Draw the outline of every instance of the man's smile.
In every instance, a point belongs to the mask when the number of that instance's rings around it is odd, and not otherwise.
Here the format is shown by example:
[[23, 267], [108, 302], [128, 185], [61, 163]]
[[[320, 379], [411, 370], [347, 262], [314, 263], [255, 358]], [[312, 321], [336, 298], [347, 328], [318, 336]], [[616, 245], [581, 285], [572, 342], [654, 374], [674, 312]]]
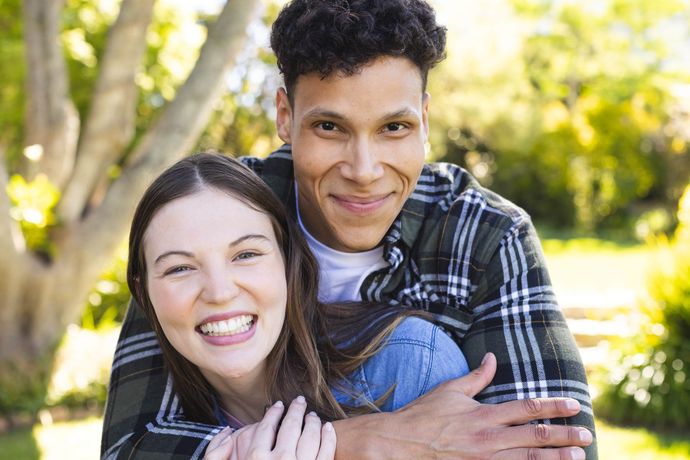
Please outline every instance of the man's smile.
[[388, 203], [394, 194], [393, 192], [387, 194], [383, 194], [365, 197], [361, 197], [350, 195], [331, 195], [332, 198], [336, 205], [352, 213], [363, 215], [375, 213]]

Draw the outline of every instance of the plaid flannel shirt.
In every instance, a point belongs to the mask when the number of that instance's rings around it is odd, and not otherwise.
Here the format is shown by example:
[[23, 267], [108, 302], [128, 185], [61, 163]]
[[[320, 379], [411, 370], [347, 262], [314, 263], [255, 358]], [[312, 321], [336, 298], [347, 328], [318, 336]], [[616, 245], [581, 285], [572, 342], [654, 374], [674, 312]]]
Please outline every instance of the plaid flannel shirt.
[[[480, 403], [493, 403], [536, 397], [571, 397], [580, 401], [583, 410], [576, 417], [543, 421], [547, 423], [587, 426], [594, 434], [593, 413], [584, 369], [575, 343], [553, 293], [538, 238], [529, 218], [524, 211], [478, 184], [464, 169], [452, 164], [437, 163], [425, 165], [415, 189], [383, 240], [384, 257], [389, 266], [369, 274], [360, 290], [363, 299], [427, 310], [461, 347], [471, 368], [476, 368], [487, 351], [496, 354], [498, 364], [495, 379], [476, 398]], [[132, 303], [123, 325], [113, 363], [101, 447], [102, 458], [200, 458], [212, 437], [223, 428], [186, 421], [175, 395], [154, 334], [139, 308]], [[265, 159], [245, 157], [241, 160], [262, 177], [295, 215], [295, 197], [290, 146], [286, 145]], [[595, 442], [587, 451], [587, 458], [597, 458], [596, 446]]]

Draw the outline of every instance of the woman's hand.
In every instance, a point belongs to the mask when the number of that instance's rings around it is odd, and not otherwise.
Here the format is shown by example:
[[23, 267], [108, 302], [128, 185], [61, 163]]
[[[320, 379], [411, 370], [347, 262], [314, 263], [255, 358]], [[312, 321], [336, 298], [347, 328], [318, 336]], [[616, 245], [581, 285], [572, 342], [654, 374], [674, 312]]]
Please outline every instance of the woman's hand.
[[228, 428], [216, 435], [207, 448], [205, 460], [261, 460], [276, 459], [315, 460], [331, 460], [335, 457], [336, 435], [331, 423], [327, 423], [322, 426], [319, 418], [314, 412], [304, 415], [306, 403], [301, 396], [294, 400], [281, 424], [280, 419], [284, 409], [283, 404], [278, 402], [269, 408], [261, 422], [246, 426], [232, 434]]

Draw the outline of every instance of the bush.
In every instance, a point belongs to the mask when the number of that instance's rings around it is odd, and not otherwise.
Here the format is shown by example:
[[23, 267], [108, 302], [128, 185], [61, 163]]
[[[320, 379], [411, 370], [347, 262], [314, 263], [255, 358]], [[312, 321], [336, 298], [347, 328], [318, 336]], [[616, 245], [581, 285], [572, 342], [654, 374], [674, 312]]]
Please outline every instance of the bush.
[[687, 431], [690, 427], [690, 377], [688, 373], [690, 366], [690, 231], [690, 185], [681, 200], [678, 216], [679, 226], [676, 239], [670, 248], [671, 259], [657, 268], [657, 273], [651, 278], [649, 287], [650, 299], [642, 310], [647, 319], [635, 339], [626, 343], [618, 344], [614, 358], [615, 364], [608, 381], [596, 402], [598, 415], [619, 423], [640, 424], [657, 428], [667, 428]]

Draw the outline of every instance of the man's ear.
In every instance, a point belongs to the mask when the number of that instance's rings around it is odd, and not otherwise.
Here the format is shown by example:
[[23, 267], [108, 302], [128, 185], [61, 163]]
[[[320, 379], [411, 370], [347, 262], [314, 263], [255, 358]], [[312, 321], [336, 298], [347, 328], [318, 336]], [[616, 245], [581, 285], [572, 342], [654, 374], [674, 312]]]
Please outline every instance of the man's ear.
[[276, 124], [278, 136], [287, 144], [291, 144], [291, 135], [292, 109], [285, 88], [278, 88], [276, 96]]
[[429, 139], [428, 138], [429, 134], [429, 124], [428, 117], [429, 105], [431, 97], [428, 92], [424, 92], [422, 102], [422, 119], [423, 129], [425, 134], [425, 138]]

